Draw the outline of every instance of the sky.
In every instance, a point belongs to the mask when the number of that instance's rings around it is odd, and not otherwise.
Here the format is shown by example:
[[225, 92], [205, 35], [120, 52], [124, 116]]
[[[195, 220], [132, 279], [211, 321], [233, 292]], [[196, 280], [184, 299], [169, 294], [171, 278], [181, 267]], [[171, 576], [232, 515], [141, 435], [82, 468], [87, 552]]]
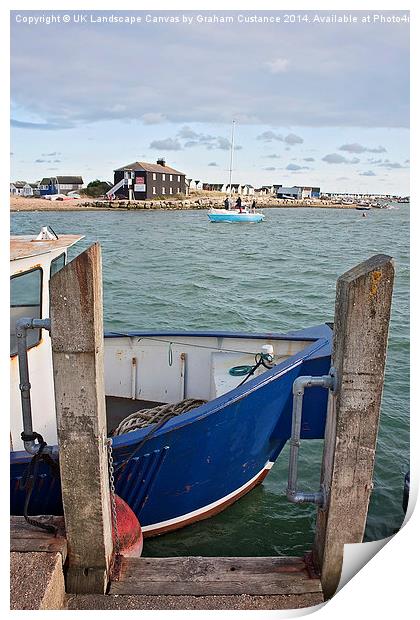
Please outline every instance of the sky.
[[96, 178], [112, 181], [114, 169], [137, 160], [153, 162], [161, 157], [192, 180], [227, 183], [230, 154], [231, 124], [235, 119], [235, 143], [232, 181], [257, 186], [268, 184], [320, 186], [322, 191], [388, 193], [407, 196], [409, 190], [409, 26], [402, 11], [381, 11], [382, 18], [373, 22], [374, 11], [294, 11], [295, 23], [286, 23], [286, 12], [228, 11], [137, 11], [12, 11], [11, 22], [11, 179], [33, 181], [52, 175], [81, 175], [86, 183]]

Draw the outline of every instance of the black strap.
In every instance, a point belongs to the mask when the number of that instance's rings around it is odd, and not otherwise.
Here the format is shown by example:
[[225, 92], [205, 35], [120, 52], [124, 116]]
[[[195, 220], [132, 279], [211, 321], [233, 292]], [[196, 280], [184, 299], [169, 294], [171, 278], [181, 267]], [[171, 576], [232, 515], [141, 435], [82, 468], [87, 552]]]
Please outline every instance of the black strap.
[[25, 498], [23, 515], [27, 523], [56, 535], [58, 530], [56, 526], [38, 521], [28, 516], [29, 505], [32, 493], [38, 474], [39, 463], [42, 461], [49, 465], [51, 472], [54, 477], [58, 477], [59, 473], [59, 467], [57, 462], [48, 454], [44, 454], [43, 451], [47, 445], [41, 435], [34, 433], [30, 436], [28, 434], [29, 439], [24, 438], [24, 433], [22, 433], [22, 437], [25, 441], [38, 440], [39, 446], [38, 452], [34, 455], [29, 464], [24, 475], [20, 481], [19, 489], [25, 490]]

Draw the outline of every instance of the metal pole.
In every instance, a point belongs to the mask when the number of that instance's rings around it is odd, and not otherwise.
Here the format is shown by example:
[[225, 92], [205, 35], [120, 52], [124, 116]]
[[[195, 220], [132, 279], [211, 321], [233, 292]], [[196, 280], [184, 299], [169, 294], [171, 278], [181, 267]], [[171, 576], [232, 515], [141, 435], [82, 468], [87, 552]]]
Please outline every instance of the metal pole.
[[[24, 317], [16, 321], [15, 328], [18, 352], [19, 373], [21, 397], [23, 428], [22, 439], [24, 443], [25, 450], [32, 455], [37, 453], [40, 447], [35, 442], [36, 436], [33, 431], [31, 401], [30, 393], [31, 385], [29, 379], [29, 372], [27, 348], [27, 333], [28, 329], [45, 329], [50, 331], [50, 318], [42, 319], [28, 318]], [[53, 453], [54, 449], [50, 446], [44, 446], [44, 453]]]
[[234, 140], [234, 128], [235, 122], [233, 119], [232, 123], [232, 127], [231, 146], [230, 165], [229, 174], [229, 195], [231, 195], [232, 189], [232, 178], [233, 160]]

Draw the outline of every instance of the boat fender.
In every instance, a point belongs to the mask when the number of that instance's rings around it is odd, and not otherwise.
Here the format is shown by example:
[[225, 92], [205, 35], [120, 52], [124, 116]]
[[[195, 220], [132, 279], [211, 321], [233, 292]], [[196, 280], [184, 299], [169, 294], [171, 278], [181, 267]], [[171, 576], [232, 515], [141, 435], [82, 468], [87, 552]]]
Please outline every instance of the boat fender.
[[[120, 544], [120, 555], [127, 557], [140, 557], [143, 549], [143, 533], [139, 522], [135, 514], [128, 504], [119, 496], [115, 494], [115, 499], [117, 522], [118, 535]], [[114, 546], [115, 549], [116, 537], [115, 529], [113, 526], [112, 531]]]

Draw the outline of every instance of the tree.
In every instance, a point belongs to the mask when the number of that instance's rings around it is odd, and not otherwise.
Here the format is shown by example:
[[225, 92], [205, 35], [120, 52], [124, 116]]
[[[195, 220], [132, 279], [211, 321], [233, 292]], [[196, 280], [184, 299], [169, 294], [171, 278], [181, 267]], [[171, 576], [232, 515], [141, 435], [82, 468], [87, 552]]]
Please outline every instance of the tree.
[[105, 194], [110, 188], [109, 184], [107, 182], [96, 179], [88, 184], [84, 192], [87, 195], [93, 197], [97, 197]]

